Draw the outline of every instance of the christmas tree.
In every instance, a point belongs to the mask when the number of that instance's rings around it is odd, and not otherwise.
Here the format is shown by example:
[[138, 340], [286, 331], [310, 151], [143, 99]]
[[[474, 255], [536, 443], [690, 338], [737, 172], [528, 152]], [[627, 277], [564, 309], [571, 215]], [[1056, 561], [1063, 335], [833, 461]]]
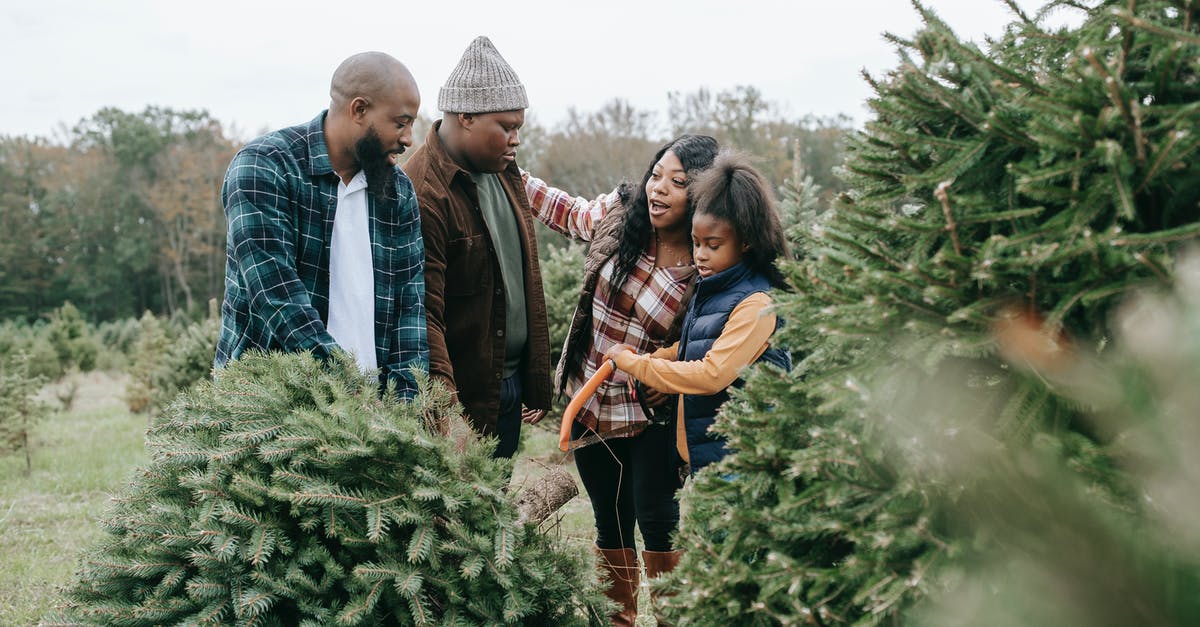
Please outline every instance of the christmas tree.
[[464, 437], [446, 437], [433, 428], [454, 418], [445, 390], [426, 390], [412, 402], [399, 401], [392, 390], [380, 397], [376, 377], [362, 375], [353, 360], [342, 354], [325, 366], [305, 354], [263, 356], [248, 354], [176, 398], [147, 435], [153, 461], [136, 475], [105, 522], [106, 538], [84, 558], [77, 583], [67, 591], [67, 606], [44, 624], [160, 625], [165, 624], [307, 625], [476, 624], [568, 625], [586, 623], [606, 614], [596, 576], [586, 554], [560, 546], [520, 517], [506, 488], [510, 461], [491, 459], [492, 443]]
[[[1045, 375], [1068, 366], [1072, 354], [1106, 352], [1113, 338], [1111, 311], [1132, 290], [1171, 281], [1180, 245], [1200, 237], [1200, 6], [1190, 0], [1054, 2], [1033, 16], [1009, 2], [1016, 19], [986, 48], [959, 39], [936, 15], [915, 3], [925, 26], [911, 38], [893, 37], [900, 57], [898, 67], [872, 82], [874, 117], [851, 143], [845, 170], [849, 189], [833, 210], [812, 218], [796, 245], [806, 258], [784, 266], [796, 291], [774, 296], [786, 324], [776, 338], [805, 357], [791, 374], [757, 370], [716, 422], [737, 454], [699, 475], [684, 496], [688, 510], [678, 543], [690, 549], [669, 583], [675, 593], [668, 610], [680, 624], [891, 624], [932, 596], [967, 587], [964, 567], [996, 549], [1000, 535], [986, 533], [988, 515], [960, 516], [959, 504], [988, 485], [987, 474], [930, 471], [971, 465], [942, 463], [947, 451], [993, 450], [1008, 461], [1033, 448], [1048, 449], [1106, 515], [1135, 528], [1149, 516], [1144, 495], [1114, 445], [1123, 433], [1121, 425], [1096, 419], [1096, 410]], [[1000, 354], [1004, 336], [1026, 326], [1045, 350]], [[938, 407], [940, 447], [930, 447], [929, 422], [905, 420], [906, 407]], [[1183, 595], [1193, 563], [1181, 561], [1153, 600]], [[1178, 602], [1160, 607], [1171, 620], [1194, 615]], [[1047, 27], [1049, 17], [1066, 18], [1069, 26]]]

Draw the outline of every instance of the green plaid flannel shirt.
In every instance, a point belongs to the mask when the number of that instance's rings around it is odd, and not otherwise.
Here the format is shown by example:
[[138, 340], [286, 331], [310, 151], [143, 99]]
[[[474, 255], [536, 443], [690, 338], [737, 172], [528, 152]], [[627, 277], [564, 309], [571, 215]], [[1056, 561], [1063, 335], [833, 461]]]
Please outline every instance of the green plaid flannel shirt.
[[[217, 369], [248, 350], [308, 351], [324, 360], [337, 345], [327, 330], [330, 249], [339, 178], [331, 167], [323, 130], [324, 111], [309, 123], [280, 130], [251, 141], [235, 156], [226, 173], [222, 194], [227, 221], [227, 258], [221, 330], [214, 365]], [[424, 302], [424, 253], [417, 199], [409, 178], [399, 168], [395, 168], [397, 200], [382, 208], [369, 196], [368, 203], [371, 250], [374, 268], [376, 356], [382, 382], [395, 379], [400, 396], [408, 398], [418, 391], [411, 367], [427, 372], [429, 360]]]

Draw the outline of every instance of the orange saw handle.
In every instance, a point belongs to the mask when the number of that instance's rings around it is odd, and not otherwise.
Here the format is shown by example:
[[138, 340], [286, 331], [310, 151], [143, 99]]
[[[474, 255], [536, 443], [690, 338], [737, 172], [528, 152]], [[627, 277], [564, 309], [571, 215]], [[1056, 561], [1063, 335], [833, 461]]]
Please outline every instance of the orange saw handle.
[[565, 453], [570, 447], [571, 427], [577, 414], [587, 399], [594, 395], [601, 385], [611, 374], [616, 367], [612, 359], [604, 361], [593, 375], [586, 381], [578, 392], [572, 398], [565, 409], [560, 426], [559, 449]]

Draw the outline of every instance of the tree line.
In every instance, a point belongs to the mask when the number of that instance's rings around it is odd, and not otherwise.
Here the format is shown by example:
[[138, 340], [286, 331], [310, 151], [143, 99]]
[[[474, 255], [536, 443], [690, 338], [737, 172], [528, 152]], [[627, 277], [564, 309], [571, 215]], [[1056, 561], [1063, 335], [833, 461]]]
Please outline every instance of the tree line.
[[[220, 188], [227, 164], [245, 139], [204, 111], [149, 107], [137, 113], [107, 107], [72, 126], [63, 138], [0, 136], [0, 216], [9, 231], [0, 242], [0, 319], [40, 320], [67, 301], [75, 304], [92, 323], [136, 317], [147, 311], [166, 316], [201, 315], [208, 300], [222, 297], [225, 230]], [[659, 123], [656, 114], [615, 99], [594, 112], [569, 111], [565, 120], [549, 128], [531, 119], [522, 132], [521, 165], [552, 184], [582, 196], [603, 193], [622, 180], [639, 177], [658, 145], [681, 132], [710, 133], [723, 143], [757, 155], [761, 167], [777, 186], [809, 176], [824, 191], [826, 204], [842, 187], [832, 171], [842, 161], [849, 118], [789, 117], [752, 86], [714, 93], [708, 89], [670, 94], [666, 124]], [[424, 118], [415, 141], [422, 141], [430, 121]]]

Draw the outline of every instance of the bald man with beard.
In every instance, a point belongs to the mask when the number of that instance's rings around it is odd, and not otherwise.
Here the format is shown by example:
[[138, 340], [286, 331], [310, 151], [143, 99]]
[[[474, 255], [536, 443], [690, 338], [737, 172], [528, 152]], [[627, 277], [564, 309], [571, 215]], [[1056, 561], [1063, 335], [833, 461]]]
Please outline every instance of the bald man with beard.
[[272, 132], [248, 143], [234, 158], [227, 171], [222, 193], [227, 223], [227, 258], [221, 332], [213, 366], [218, 369], [248, 350], [309, 352], [322, 361], [338, 350], [350, 352], [364, 373], [378, 372], [381, 386], [393, 381], [401, 397], [408, 398], [418, 391], [412, 369], [429, 370], [424, 299], [424, 252], [417, 199], [409, 178], [397, 167], [396, 159], [412, 142], [412, 128], [420, 103], [419, 91], [409, 70], [395, 58], [380, 52], [364, 52], [346, 59], [332, 75], [329, 107], [307, 123]]

